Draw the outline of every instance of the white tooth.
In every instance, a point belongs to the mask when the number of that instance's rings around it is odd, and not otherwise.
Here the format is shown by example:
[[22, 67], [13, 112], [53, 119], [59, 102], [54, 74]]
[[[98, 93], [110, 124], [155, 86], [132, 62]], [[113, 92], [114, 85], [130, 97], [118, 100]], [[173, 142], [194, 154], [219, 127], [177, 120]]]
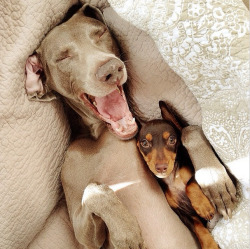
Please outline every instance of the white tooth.
[[129, 119], [128, 122], [127, 120], [128, 124], [133, 125], [131, 124], [135, 124], [135, 118], [131, 118], [133, 119]]
[[123, 128], [121, 125], [119, 128], [116, 128], [116, 131], [121, 132], [122, 132]]
[[126, 119], [130, 120], [130, 122], [133, 118], [132, 114], [130, 112], [126, 115]]
[[118, 87], [118, 84], [117, 87], [118, 92], [122, 95], [121, 89]]
[[94, 100], [93, 105], [96, 106], [97, 106], [97, 104]]

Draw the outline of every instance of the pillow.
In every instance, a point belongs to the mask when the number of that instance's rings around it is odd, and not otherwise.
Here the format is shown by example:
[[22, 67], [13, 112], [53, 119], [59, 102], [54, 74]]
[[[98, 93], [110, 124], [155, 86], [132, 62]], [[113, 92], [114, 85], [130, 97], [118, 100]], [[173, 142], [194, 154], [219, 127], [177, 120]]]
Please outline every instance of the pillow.
[[61, 20], [74, 1], [62, 0], [50, 0], [42, 1], [22, 0], [20, 1], [2, 1], [0, 8], [1, 15], [0, 22], [1, 28], [0, 32], [1, 40], [0, 52], [1, 56], [0, 67], [0, 128], [0, 147], [1, 155], [0, 166], [1, 188], [0, 197], [1, 201], [0, 208], [2, 214], [0, 218], [0, 248], [26, 248], [30, 242], [41, 229], [63, 193], [60, 187], [60, 167], [62, 158], [69, 141], [70, 129], [61, 102], [57, 100], [49, 103], [38, 103], [29, 101], [24, 89], [25, 71], [25, 63], [27, 58], [37, 47], [47, 32]]

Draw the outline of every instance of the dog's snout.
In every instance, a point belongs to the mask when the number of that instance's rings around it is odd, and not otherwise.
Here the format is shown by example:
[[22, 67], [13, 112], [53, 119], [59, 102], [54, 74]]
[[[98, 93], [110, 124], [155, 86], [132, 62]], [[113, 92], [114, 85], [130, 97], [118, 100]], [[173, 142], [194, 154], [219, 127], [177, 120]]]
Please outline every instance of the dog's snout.
[[156, 163], [155, 168], [158, 173], [165, 173], [167, 170], [167, 164], [157, 164]]
[[102, 82], [110, 84], [119, 84], [124, 75], [124, 70], [123, 72], [124, 65], [120, 60], [113, 58], [98, 68], [96, 75], [97, 79]]

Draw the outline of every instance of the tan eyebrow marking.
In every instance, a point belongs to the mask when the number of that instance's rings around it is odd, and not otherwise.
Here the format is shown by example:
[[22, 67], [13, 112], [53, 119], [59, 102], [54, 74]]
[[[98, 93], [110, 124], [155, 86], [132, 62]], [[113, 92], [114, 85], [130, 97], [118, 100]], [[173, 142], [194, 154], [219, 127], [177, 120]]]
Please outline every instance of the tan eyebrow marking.
[[162, 133], [164, 134], [161, 136], [165, 139], [168, 139], [170, 135], [170, 133], [166, 131]]
[[151, 134], [149, 132], [146, 136], [146, 138], [148, 141], [152, 141], [152, 137], [153, 138]]

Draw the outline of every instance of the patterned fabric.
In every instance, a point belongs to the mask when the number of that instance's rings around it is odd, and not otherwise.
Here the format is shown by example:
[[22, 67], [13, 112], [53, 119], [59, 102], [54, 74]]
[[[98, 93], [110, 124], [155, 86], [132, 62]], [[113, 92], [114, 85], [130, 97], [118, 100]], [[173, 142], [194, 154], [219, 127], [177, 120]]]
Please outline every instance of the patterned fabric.
[[240, 0], [208, 1], [148, 1], [142, 0], [138, 1], [110, 0], [112, 7], [125, 19], [131, 22], [139, 28], [149, 33], [156, 43], [162, 55], [171, 68], [182, 77], [197, 99], [202, 108], [203, 122], [203, 129], [205, 134], [225, 163], [248, 155], [249, 149], [249, 84], [249, 30], [248, 13], [246, 7]]
[[[20, 1], [2, 1], [0, 7], [1, 40], [0, 49], [1, 58], [0, 65], [0, 88], [1, 158], [0, 162], [1, 210], [5, 215], [0, 217], [0, 248], [36, 248], [77, 248], [73, 234], [70, 234], [70, 226], [67, 220], [67, 209], [62, 205], [50, 216], [61, 195], [60, 180], [60, 164], [70, 136], [69, 129], [62, 105], [59, 101], [43, 104], [28, 102], [24, 89], [24, 71], [26, 59], [40, 43], [46, 33], [61, 21], [67, 10], [78, 0], [22, 0]], [[134, 35], [132, 28], [133, 24], [147, 32], [152, 36], [166, 61], [183, 79], [196, 96], [202, 108], [203, 120], [203, 128], [207, 136], [221, 156], [227, 161], [245, 156], [249, 148], [249, 138], [247, 105], [248, 91], [247, 87], [248, 71], [248, 28], [247, 11], [239, 0], [204, 1], [132, 0], [109, 0], [121, 17], [131, 22], [130, 34]], [[237, 161], [231, 168], [234, 173], [241, 172], [242, 176], [237, 176], [243, 186], [244, 198], [230, 221], [220, 221], [212, 233], [223, 249], [246, 249], [249, 245], [248, 203], [249, 185], [249, 164]], [[96, 5], [103, 10], [108, 10], [107, 0], [88, 0], [91, 4]], [[193, 111], [199, 111], [195, 102], [191, 100], [192, 112], [187, 115], [192, 116]], [[141, 57], [146, 52], [145, 43], [141, 43]], [[158, 69], [168, 75], [162, 63]], [[185, 92], [185, 87], [176, 93]], [[115, 17], [112, 22], [118, 23]], [[130, 43], [130, 49], [135, 43]], [[183, 101], [183, 111], [186, 105]], [[36, 235], [36, 240], [30, 243]], [[138, 50], [134, 53], [138, 55]]]
[[[250, 204], [249, 202], [250, 198], [249, 170], [249, 158], [243, 158], [245, 159], [240, 159], [236, 161], [229, 163], [228, 167], [229, 166], [232, 172], [235, 172], [235, 175], [241, 184], [240, 190], [240, 194], [242, 198], [239, 204], [233, 213], [232, 219], [228, 220], [221, 219], [213, 230], [212, 233], [215, 239], [219, 244], [222, 249], [244, 249], [249, 248], [250, 242], [249, 234], [250, 230], [249, 222]], [[241, 165], [241, 170], [236, 170], [239, 169], [239, 165]]]
[[243, 199], [240, 204], [234, 212], [233, 215], [232, 219], [228, 220], [222, 219], [217, 223], [215, 228], [213, 229], [212, 234], [220, 246], [221, 249], [245, 249], [249, 248], [250, 243], [249, 234], [249, 211], [250, 213], [249, 204], [249, 199], [243, 198]]
[[62, 159], [70, 138], [70, 128], [61, 102], [57, 100], [44, 104], [28, 101], [24, 88], [25, 66], [26, 59], [37, 47], [49, 29], [61, 21], [73, 1], [65, 0], [56, 0], [40, 1], [26, 0], [24, 1], [1, 1], [0, 8], [0, 35], [1, 39], [0, 48], [0, 136], [0, 208], [1, 212], [0, 219], [0, 248], [11, 249], [27, 248], [31, 241], [43, 228], [46, 221], [61, 197], [60, 176]]
[[[247, 7], [239, 0], [209, 0], [205, 1], [199, 0], [188, 1], [158, 0], [140, 0], [136, 1], [120, 0], [109, 0], [110, 4], [119, 15], [127, 21], [146, 32], [152, 37], [166, 62], [183, 80], [197, 99], [200, 105], [202, 114], [202, 127], [205, 134], [223, 161], [227, 163], [230, 169], [238, 178], [243, 197], [230, 221], [220, 220], [213, 231], [213, 235], [223, 249], [246, 249], [250, 243], [249, 236], [249, 163], [245, 160], [236, 160], [248, 157], [250, 141], [249, 116], [249, 24]], [[244, 173], [239, 176], [239, 171]]]

